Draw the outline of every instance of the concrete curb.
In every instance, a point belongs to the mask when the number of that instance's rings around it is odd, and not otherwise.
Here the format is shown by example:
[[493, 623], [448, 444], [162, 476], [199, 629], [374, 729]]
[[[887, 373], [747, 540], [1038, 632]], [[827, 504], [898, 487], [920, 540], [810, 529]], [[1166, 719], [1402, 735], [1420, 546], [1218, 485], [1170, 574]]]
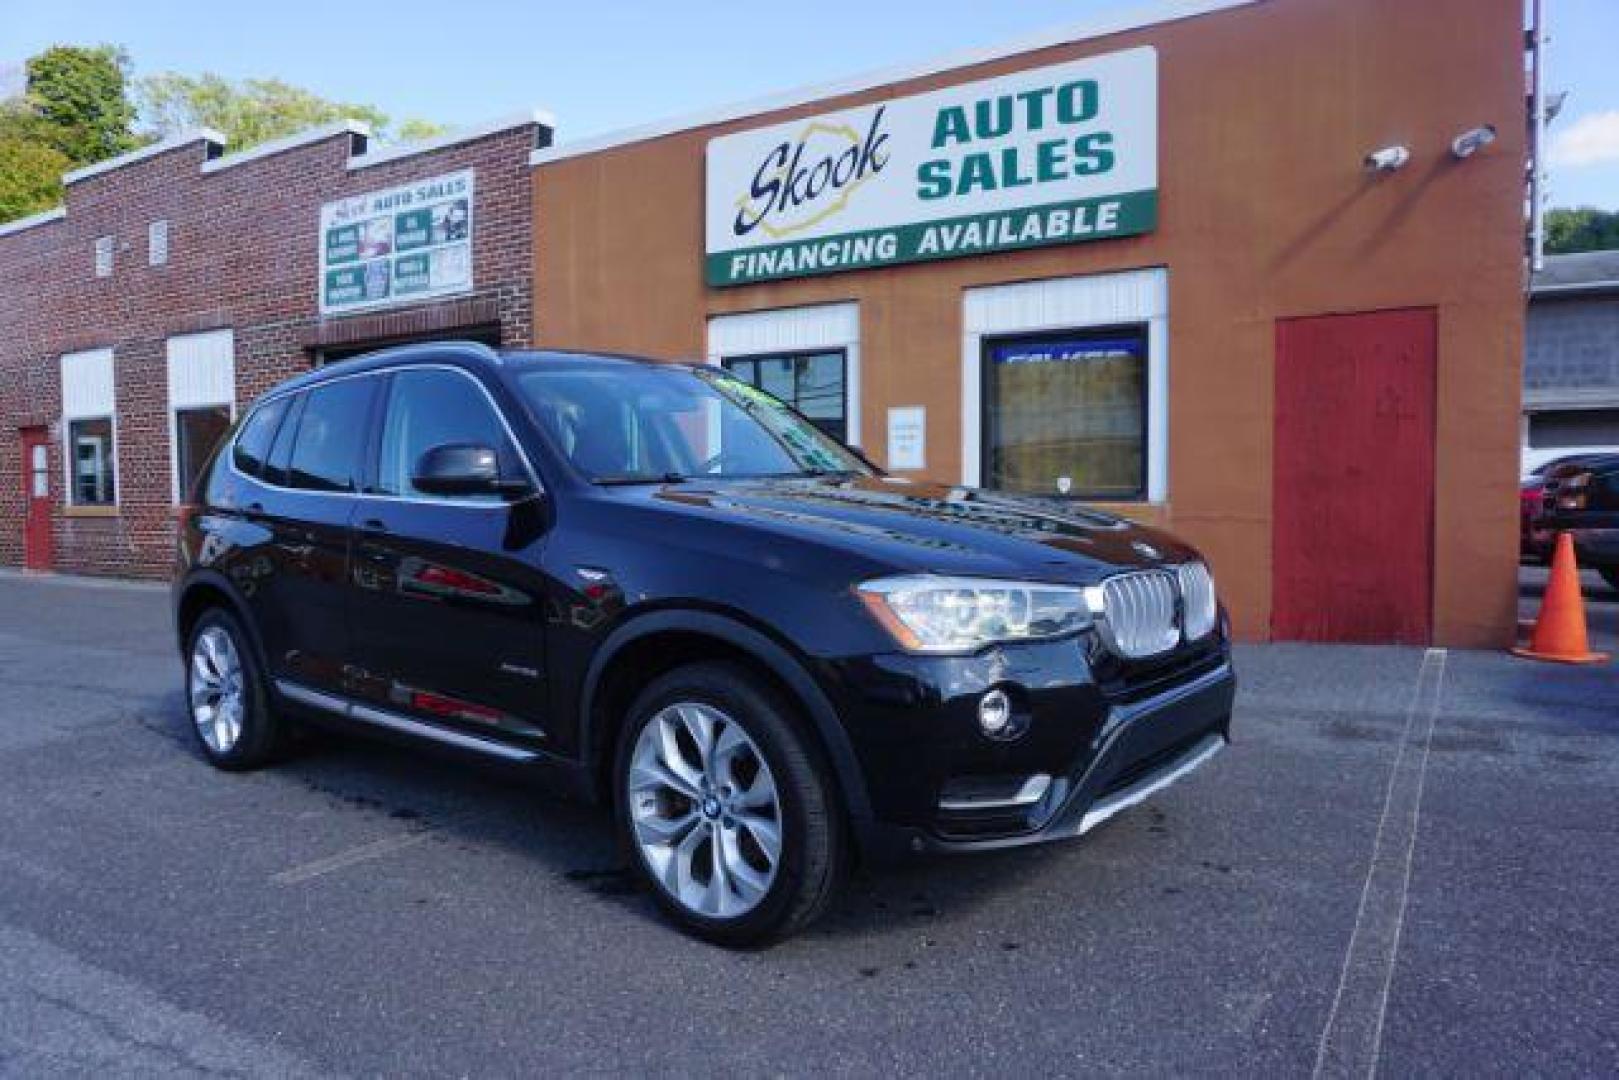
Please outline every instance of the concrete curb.
[[0, 569], [0, 582], [8, 582], [141, 592], [162, 592], [168, 589], [168, 584], [163, 582], [107, 577], [107, 578], [57, 573], [48, 571], [33, 571], [10, 569]]

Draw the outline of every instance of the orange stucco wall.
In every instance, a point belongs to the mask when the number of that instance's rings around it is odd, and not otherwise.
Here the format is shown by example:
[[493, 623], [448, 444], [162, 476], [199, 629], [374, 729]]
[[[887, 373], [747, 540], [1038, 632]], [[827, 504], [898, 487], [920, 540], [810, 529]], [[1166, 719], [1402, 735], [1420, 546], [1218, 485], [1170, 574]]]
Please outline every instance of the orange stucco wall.
[[[1270, 624], [1274, 321], [1290, 316], [1424, 306], [1438, 309], [1439, 334], [1433, 623], [1437, 643], [1467, 646], [1502, 645], [1512, 634], [1516, 611], [1516, 489], [1523, 297], [1525, 111], [1520, 0], [1266, 0], [1250, 6], [1068, 45], [545, 164], [535, 170], [535, 338], [541, 345], [618, 350], [668, 358], [702, 356], [707, 315], [847, 300], [860, 302], [863, 442], [880, 456], [887, 406], [925, 404], [930, 477], [960, 481], [962, 291], [973, 286], [1155, 266], [1169, 268], [1169, 496], [1164, 506], [1126, 506], [1125, 513], [1169, 526], [1203, 548], [1215, 565], [1240, 635], [1263, 639]], [[704, 147], [709, 139], [731, 131], [1142, 44], [1157, 47], [1160, 79], [1158, 228], [1145, 236], [723, 289], [707, 289], [702, 280]], [[1359, 167], [1366, 151], [1395, 142], [1412, 147], [1413, 161], [1398, 173], [1371, 177]], [[1488, 122], [1498, 127], [1499, 141], [1467, 161], [1453, 160], [1447, 146], [1457, 133]]]

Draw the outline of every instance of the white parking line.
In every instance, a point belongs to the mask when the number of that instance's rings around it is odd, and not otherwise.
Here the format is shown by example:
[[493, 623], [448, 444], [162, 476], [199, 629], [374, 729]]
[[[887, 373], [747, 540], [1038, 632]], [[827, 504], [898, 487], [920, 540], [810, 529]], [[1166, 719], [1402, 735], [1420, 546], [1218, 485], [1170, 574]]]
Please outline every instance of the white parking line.
[[360, 863], [377, 859], [422, 843], [431, 836], [431, 830], [422, 829], [387, 837], [365, 844], [273, 874], [270, 879], [272, 883], [283, 886], [302, 883], [316, 877]]
[[1317, 1077], [1371, 1077], [1376, 1073], [1390, 989], [1404, 921], [1431, 738], [1439, 709], [1448, 652], [1430, 648], [1424, 655], [1393, 764], [1356, 917], [1328, 1018], [1321, 1035], [1312, 1076]]

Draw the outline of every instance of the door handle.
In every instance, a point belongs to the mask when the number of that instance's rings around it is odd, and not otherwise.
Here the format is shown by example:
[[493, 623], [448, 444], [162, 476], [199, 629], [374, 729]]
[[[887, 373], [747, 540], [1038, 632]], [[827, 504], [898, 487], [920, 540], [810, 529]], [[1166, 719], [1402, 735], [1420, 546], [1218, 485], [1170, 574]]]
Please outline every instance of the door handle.
[[251, 514], [262, 514], [264, 510], [264, 506], [262, 502], [256, 500], [249, 503], [244, 507], [244, 511]]
[[362, 531], [373, 533], [387, 533], [389, 530], [386, 522], [378, 518], [367, 518], [359, 524]]

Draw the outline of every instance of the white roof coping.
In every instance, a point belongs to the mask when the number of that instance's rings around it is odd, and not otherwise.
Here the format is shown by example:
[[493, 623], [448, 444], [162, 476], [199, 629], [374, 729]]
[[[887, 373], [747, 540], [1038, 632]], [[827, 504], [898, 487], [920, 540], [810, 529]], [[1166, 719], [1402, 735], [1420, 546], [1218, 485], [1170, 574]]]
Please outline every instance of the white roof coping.
[[370, 126], [364, 122], [356, 119], [348, 118], [328, 124], [310, 128], [239, 151], [205, 161], [201, 170], [206, 173], [229, 168], [309, 144], [345, 134], [370, 137], [372, 133]]
[[351, 157], [347, 166], [349, 170], [356, 170], [474, 140], [504, 131], [534, 124], [554, 131], [556, 119], [546, 110], [536, 108], [455, 130], [439, 136], [416, 142], [368, 147], [366, 153]]
[[185, 148], [200, 141], [221, 147], [227, 144], [226, 136], [216, 130], [205, 127], [197, 127], [180, 132], [136, 150], [65, 173], [62, 178], [64, 185], [71, 184], [174, 150]]
[[0, 237], [65, 218], [65, 207], [59, 206], [48, 210], [0, 224]]
[[1117, 12], [1104, 12], [1082, 22], [1049, 29], [992, 46], [965, 50], [923, 61], [872, 71], [835, 81], [802, 87], [764, 97], [733, 103], [533, 151], [529, 163], [536, 166], [742, 118], [788, 109], [809, 103], [995, 61], [1046, 48], [1097, 38], [1264, 2], [1260, 0], [1159, 0], [1150, 4]]

